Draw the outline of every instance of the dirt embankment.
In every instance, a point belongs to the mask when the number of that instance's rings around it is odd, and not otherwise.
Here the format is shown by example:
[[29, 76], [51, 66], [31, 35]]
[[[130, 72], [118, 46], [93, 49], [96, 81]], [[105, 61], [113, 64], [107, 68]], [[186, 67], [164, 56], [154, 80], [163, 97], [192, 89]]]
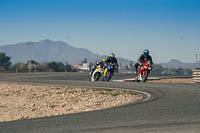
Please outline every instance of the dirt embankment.
[[108, 108], [122, 105], [135, 102], [142, 99], [142, 96], [133, 92], [116, 91], [106, 90], [100, 90], [84, 89], [64, 87], [43, 86], [33, 85], [26, 85], [10, 83], [0, 83], [0, 122], [6, 121], [19, 120], [34, 118], [52, 116], [80, 112], [96, 110]]

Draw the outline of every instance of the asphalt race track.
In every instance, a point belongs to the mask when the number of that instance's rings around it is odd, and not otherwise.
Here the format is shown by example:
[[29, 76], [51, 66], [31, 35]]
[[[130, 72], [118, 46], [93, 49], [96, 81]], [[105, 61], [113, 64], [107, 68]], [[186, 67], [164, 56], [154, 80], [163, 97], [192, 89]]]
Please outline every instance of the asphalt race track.
[[[61, 85], [85, 87], [95, 88], [95, 87], [131, 89], [147, 92], [151, 95], [150, 99], [146, 101], [114, 108], [97, 111], [86, 112], [82, 113], [52, 117], [19, 121], [0, 123], [0, 133], [95, 133], [147, 133], [200, 133], [200, 84], [179, 84], [157, 83], [144, 83], [126, 82], [122, 83], [116, 82], [90, 82], [87, 73], [34, 73], [32, 74], [0, 74], [0, 81], [24, 82], [31, 83], [36, 83], [57, 85]], [[118, 79], [129, 78], [133, 76], [132, 74], [118, 74], [112, 79]]]

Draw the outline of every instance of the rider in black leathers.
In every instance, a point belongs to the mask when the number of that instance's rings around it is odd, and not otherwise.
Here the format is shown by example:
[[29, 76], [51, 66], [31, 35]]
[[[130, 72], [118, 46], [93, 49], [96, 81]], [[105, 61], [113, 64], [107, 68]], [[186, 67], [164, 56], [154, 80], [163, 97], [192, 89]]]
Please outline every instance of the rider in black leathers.
[[[109, 64], [114, 64], [116, 69], [114, 70], [116, 71], [118, 71], [118, 63], [114, 53], [111, 53], [110, 56], [107, 57], [107, 59], [103, 58], [102, 61], [96, 63], [93, 67], [92, 69], [91, 67], [90, 75], [92, 75], [92, 74], [98, 65], [101, 65], [102, 68], [104, 68]], [[111, 72], [113, 75], [114, 71], [113, 69]]]
[[[108, 59], [107, 57], [106, 62], [106, 63], [110, 64], [109, 63], [114, 65], [115, 67], [115, 71], [119, 72], [118, 71], [118, 62], [116, 58], [114, 53], [111, 53], [109, 57], [108, 55]], [[113, 75], [114, 71], [114, 70], [112, 70], [111, 72]]]
[[153, 69], [153, 63], [152, 58], [149, 54], [149, 50], [147, 49], [146, 48], [143, 52], [143, 53], [139, 58], [136, 64], [135, 63], [136, 75], [138, 72], [138, 66], [141, 66], [145, 60], [146, 61], [148, 61], [146, 62], [150, 61], [150, 63], [152, 66]]

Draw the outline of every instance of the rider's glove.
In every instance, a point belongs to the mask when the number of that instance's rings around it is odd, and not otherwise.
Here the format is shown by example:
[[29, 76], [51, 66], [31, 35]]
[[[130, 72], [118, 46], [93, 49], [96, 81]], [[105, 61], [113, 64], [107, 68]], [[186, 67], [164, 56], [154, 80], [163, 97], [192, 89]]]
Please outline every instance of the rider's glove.
[[139, 66], [142, 66], [142, 63], [140, 62], [138, 62]]

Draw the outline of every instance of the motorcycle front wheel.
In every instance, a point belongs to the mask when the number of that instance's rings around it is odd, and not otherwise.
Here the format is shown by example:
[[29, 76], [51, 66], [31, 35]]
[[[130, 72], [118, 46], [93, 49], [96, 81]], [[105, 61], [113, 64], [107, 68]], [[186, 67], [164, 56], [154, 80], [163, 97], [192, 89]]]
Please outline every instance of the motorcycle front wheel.
[[143, 72], [142, 77], [142, 82], [146, 82], [149, 74], [149, 72]]
[[111, 72], [109, 70], [104, 77], [105, 82], [106, 81], [109, 81], [111, 78]]
[[94, 73], [93, 77], [93, 81], [98, 81], [101, 75], [99, 72], [95, 72], [97, 73]]

